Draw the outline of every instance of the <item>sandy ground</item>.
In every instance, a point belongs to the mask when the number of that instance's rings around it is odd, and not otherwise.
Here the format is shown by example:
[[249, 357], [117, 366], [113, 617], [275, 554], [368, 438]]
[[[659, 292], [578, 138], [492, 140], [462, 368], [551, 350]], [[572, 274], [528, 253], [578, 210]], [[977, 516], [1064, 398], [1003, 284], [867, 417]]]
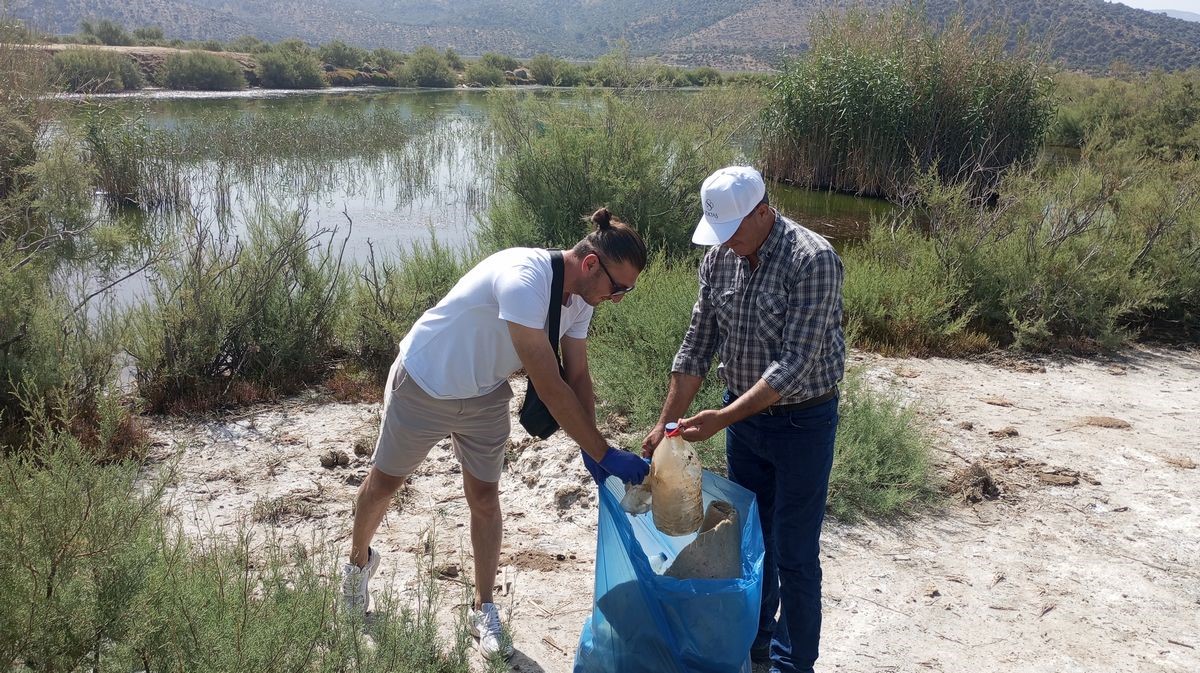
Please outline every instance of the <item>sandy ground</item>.
[[[884, 524], [827, 522], [824, 535], [825, 615], [821, 671], [888, 671], [1192, 672], [1200, 670], [1200, 442], [1200, 354], [1139, 348], [1111, 360], [977, 361], [890, 359], [856, 353], [853, 364], [867, 367], [873, 383], [894, 388], [917, 407], [936, 433], [939, 479], [950, 484], [945, 503], [912, 519]], [[154, 459], [177, 463], [178, 480], [171, 492], [173, 509], [197, 535], [231, 532], [247, 520], [259, 531], [346, 547], [354, 493], [369, 464], [353, 447], [372, 443], [379, 418], [376, 405], [332, 403], [316, 394], [214, 420], [158, 421]], [[510, 613], [516, 649], [513, 671], [569, 672], [582, 623], [591, 609], [597, 497], [571, 443], [560, 435], [545, 442], [532, 440], [514, 423], [508, 466], [501, 490], [507, 525], [497, 599]], [[434, 563], [443, 570], [443, 618], [448, 624], [462, 605], [462, 580], [470, 575], [466, 507], [461, 494], [461, 470], [447, 446], [437, 446], [378, 533], [383, 564], [372, 591], [389, 585], [404, 595], [415, 587], [416, 555], [425, 551], [422, 532], [435, 525]], [[985, 469], [997, 488], [989, 494], [960, 478], [971, 463]], [[350, 464], [324, 469], [319, 457], [330, 450], [345, 450]]]

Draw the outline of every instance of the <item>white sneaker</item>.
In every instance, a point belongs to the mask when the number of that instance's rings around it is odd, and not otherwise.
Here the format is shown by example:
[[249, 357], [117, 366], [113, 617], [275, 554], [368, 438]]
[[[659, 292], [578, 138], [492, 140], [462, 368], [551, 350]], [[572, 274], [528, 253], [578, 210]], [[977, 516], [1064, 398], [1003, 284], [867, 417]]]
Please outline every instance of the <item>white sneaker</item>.
[[479, 650], [485, 659], [491, 659], [495, 657], [509, 658], [514, 654], [510, 639], [503, 633], [498, 608], [494, 603], [484, 603], [480, 610], [470, 609], [468, 617], [470, 632], [478, 641]]
[[353, 563], [347, 563], [342, 566], [342, 582], [341, 586], [342, 594], [342, 607], [347, 613], [354, 612], [364, 617], [370, 605], [369, 582], [376, 572], [380, 561], [380, 555], [369, 547], [367, 565], [361, 568]]

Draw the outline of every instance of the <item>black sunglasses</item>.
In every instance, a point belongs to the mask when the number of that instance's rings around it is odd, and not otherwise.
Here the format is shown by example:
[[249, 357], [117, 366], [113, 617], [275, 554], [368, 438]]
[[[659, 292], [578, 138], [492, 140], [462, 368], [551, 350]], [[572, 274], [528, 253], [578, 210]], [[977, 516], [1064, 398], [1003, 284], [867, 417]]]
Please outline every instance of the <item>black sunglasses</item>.
[[625, 287], [615, 281], [603, 262], [599, 255], [596, 255], [598, 261], [602, 269], [609, 278], [612, 290], [609, 296], [621, 296], [630, 292], [634, 289], [634, 286]]

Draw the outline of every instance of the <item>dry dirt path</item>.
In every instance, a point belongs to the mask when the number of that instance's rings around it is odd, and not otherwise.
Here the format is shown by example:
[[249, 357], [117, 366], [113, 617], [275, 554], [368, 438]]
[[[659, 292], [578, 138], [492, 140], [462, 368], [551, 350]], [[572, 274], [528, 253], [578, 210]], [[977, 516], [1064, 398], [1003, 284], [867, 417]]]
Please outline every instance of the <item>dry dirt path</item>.
[[[824, 534], [825, 606], [822, 671], [1187, 672], [1200, 668], [1200, 355], [1142, 348], [1114, 360], [997, 363], [882, 358], [858, 354], [852, 359], [880, 386], [891, 386], [919, 407], [936, 434], [939, 477], [961, 492], [916, 518], [884, 525], [828, 523]], [[355, 440], [374, 441], [376, 405], [331, 403], [314, 395], [211, 421], [176, 420], [157, 422], [155, 459], [178, 462], [178, 485], [171, 490], [173, 508], [195, 535], [221, 534], [258, 515], [254, 528], [288, 538], [346, 546], [353, 494], [368, 462], [354, 454]], [[573, 444], [561, 437], [533, 442], [514, 424], [509, 468], [501, 487], [507, 526], [498, 602], [510, 609], [516, 646], [513, 670], [569, 672], [582, 622], [590, 610], [596, 522], [595, 495]], [[461, 495], [461, 471], [447, 446], [438, 446], [382, 526], [376, 545], [385, 554], [375, 590], [389, 584], [403, 594], [415, 587], [416, 555], [424, 550], [422, 532], [435, 525], [435, 563], [446, 571], [442, 612], [447, 623], [461, 604], [461, 579], [470, 575], [466, 508]], [[973, 462], [986, 470], [999, 492], [982, 498], [981, 480], [956, 479]], [[345, 450], [350, 464], [327, 469], [318, 460], [327, 450]]]

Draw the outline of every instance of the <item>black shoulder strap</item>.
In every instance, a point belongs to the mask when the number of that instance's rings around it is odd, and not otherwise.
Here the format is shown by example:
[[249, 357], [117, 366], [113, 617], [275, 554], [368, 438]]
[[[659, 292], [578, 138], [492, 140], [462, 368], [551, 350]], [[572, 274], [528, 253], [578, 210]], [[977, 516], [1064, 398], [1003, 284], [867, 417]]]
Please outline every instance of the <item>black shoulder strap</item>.
[[552, 270], [553, 274], [549, 304], [548, 321], [550, 342], [556, 358], [559, 362], [560, 371], [563, 369], [559, 355], [559, 330], [561, 313], [564, 278], [564, 265], [562, 252], [558, 250], [550, 250]]

